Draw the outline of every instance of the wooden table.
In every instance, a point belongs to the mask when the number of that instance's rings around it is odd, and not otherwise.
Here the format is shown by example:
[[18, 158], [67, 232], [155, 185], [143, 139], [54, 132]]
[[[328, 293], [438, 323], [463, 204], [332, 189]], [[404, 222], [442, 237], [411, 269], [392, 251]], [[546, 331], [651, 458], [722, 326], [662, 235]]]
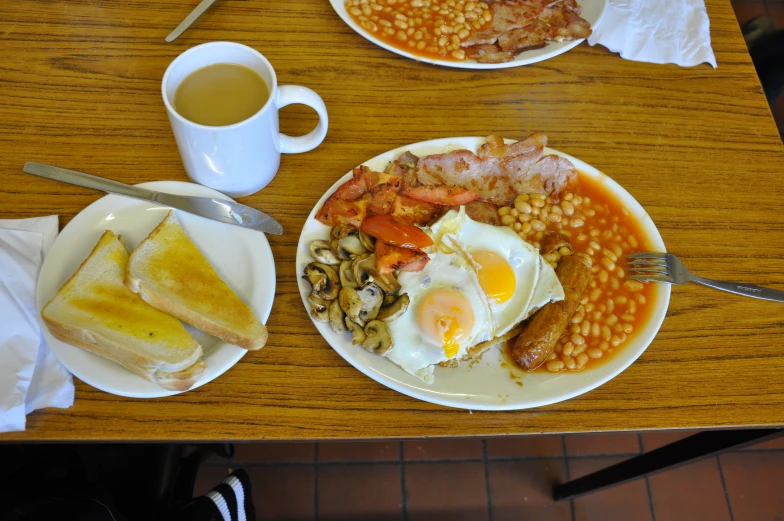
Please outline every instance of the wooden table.
[[[284, 156], [277, 178], [259, 194], [241, 200], [276, 216], [287, 233], [270, 239], [278, 271], [276, 301], [267, 325], [271, 336], [265, 349], [248, 355], [227, 374], [195, 391], [164, 399], [136, 400], [109, 395], [78, 382], [75, 405], [69, 410], [52, 409], [30, 415], [26, 432], [0, 436], [0, 440], [145, 440], [306, 439], [517, 434], [609, 430], [784, 425], [784, 305], [741, 298], [694, 285], [674, 288], [667, 318], [657, 338], [638, 361], [616, 378], [582, 397], [535, 410], [491, 413], [455, 410], [420, 402], [380, 386], [345, 363], [317, 333], [299, 299], [294, 262], [298, 233], [316, 200], [335, 180], [357, 164], [393, 147], [439, 137], [490, 134], [519, 138], [537, 129], [549, 135], [551, 146], [589, 162], [624, 185], [653, 216], [669, 249], [680, 254], [696, 272], [784, 289], [784, 150], [728, 0], [707, 0], [718, 69], [628, 62], [600, 47], [581, 46], [554, 59], [523, 68], [476, 72], [435, 67], [408, 60], [375, 46], [350, 30], [323, 0], [274, 3], [256, 1], [220, 0], [173, 45], [163, 39], [193, 7], [195, 0], [73, 0], [66, 2], [18, 0], [1, 4], [0, 75], [0, 218], [18, 218], [60, 213], [62, 225], [100, 196], [95, 192], [27, 176], [20, 169], [29, 160], [59, 165], [130, 183], [164, 179], [187, 180], [161, 100], [160, 81], [167, 64], [188, 47], [208, 41], [231, 40], [252, 46], [266, 55], [277, 70], [279, 82], [307, 85], [321, 94], [331, 115], [327, 140], [312, 153]], [[282, 110], [282, 131], [306, 133], [317, 120], [307, 109], [292, 107]]]

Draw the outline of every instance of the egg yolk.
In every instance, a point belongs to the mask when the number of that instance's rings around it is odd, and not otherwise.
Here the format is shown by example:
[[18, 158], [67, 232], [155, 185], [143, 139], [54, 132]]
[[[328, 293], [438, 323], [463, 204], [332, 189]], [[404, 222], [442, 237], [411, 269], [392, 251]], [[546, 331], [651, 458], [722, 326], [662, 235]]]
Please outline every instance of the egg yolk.
[[467, 298], [461, 292], [451, 289], [438, 289], [427, 294], [418, 305], [416, 319], [421, 332], [434, 343], [441, 345], [447, 358], [453, 358], [458, 354], [460, 345], [472, 332], [475, 320], [472, 306]]
[[478, 279], [487, 296], [499, 304], [508, 301], [514, 293], [516, 286], [516, 278], [515, 273], [506, 258], [494, 252], [486, 251], [470, 252], [473, 258], [480, 267], [478, 271]]

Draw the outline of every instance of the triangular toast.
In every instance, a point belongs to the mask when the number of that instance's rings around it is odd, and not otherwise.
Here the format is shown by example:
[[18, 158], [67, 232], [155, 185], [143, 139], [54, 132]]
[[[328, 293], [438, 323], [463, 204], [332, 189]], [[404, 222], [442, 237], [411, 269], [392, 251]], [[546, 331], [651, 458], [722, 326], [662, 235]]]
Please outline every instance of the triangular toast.
[[186, 390], [191, 387], [205, 367], [202, 357], [202, 348], [178, 320], [150, 306], [123, 284], [129, 254], [120, 239], [110, 231], [106, 231], [80, 267], [42, 310], [42, 316], [49, 330], [56, 338], [118, 363], [131, 371], [170, 390]]
[[267, 340], [267, 330], [250, 309], [225, 282], [203, 254], [187, 235], [177, 220], [173, 210], [166, 217], [131, 254], [125, 279], [126, 287], [137, 293], [150, 305], [175, 317], [206, 333], [219, 337], [229, 343], [251, 350], [262, 348]]

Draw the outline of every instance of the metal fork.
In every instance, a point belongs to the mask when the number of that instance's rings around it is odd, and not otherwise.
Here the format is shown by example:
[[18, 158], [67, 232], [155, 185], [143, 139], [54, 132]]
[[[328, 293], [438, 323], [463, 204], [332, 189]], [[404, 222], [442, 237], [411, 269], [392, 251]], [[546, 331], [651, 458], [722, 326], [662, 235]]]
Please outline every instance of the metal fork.
[[784, 302], [784, 291], [776, 290], [759, 286], [708, 279], [692, 274], [679, 258], [670, 253], [652, 252], [629, 254], [627, 258], [632, 279], [644, 282], [663, 282], [673, 284], [683, 284], [687, 282], [694, 282], [720, 290], [753, 298], [780, 302]]

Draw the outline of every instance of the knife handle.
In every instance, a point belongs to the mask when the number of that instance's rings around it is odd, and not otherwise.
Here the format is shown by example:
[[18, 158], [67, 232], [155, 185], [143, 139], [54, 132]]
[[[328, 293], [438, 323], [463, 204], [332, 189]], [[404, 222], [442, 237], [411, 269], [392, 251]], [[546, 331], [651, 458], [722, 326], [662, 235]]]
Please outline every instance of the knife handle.
[[154, 193], [145, 189], [133, 186], [80, 172], [34, 162], [27, 162], [23, 169], [26, 173], [100, 191], [133, 197], [146, 200], [154, 200]]

